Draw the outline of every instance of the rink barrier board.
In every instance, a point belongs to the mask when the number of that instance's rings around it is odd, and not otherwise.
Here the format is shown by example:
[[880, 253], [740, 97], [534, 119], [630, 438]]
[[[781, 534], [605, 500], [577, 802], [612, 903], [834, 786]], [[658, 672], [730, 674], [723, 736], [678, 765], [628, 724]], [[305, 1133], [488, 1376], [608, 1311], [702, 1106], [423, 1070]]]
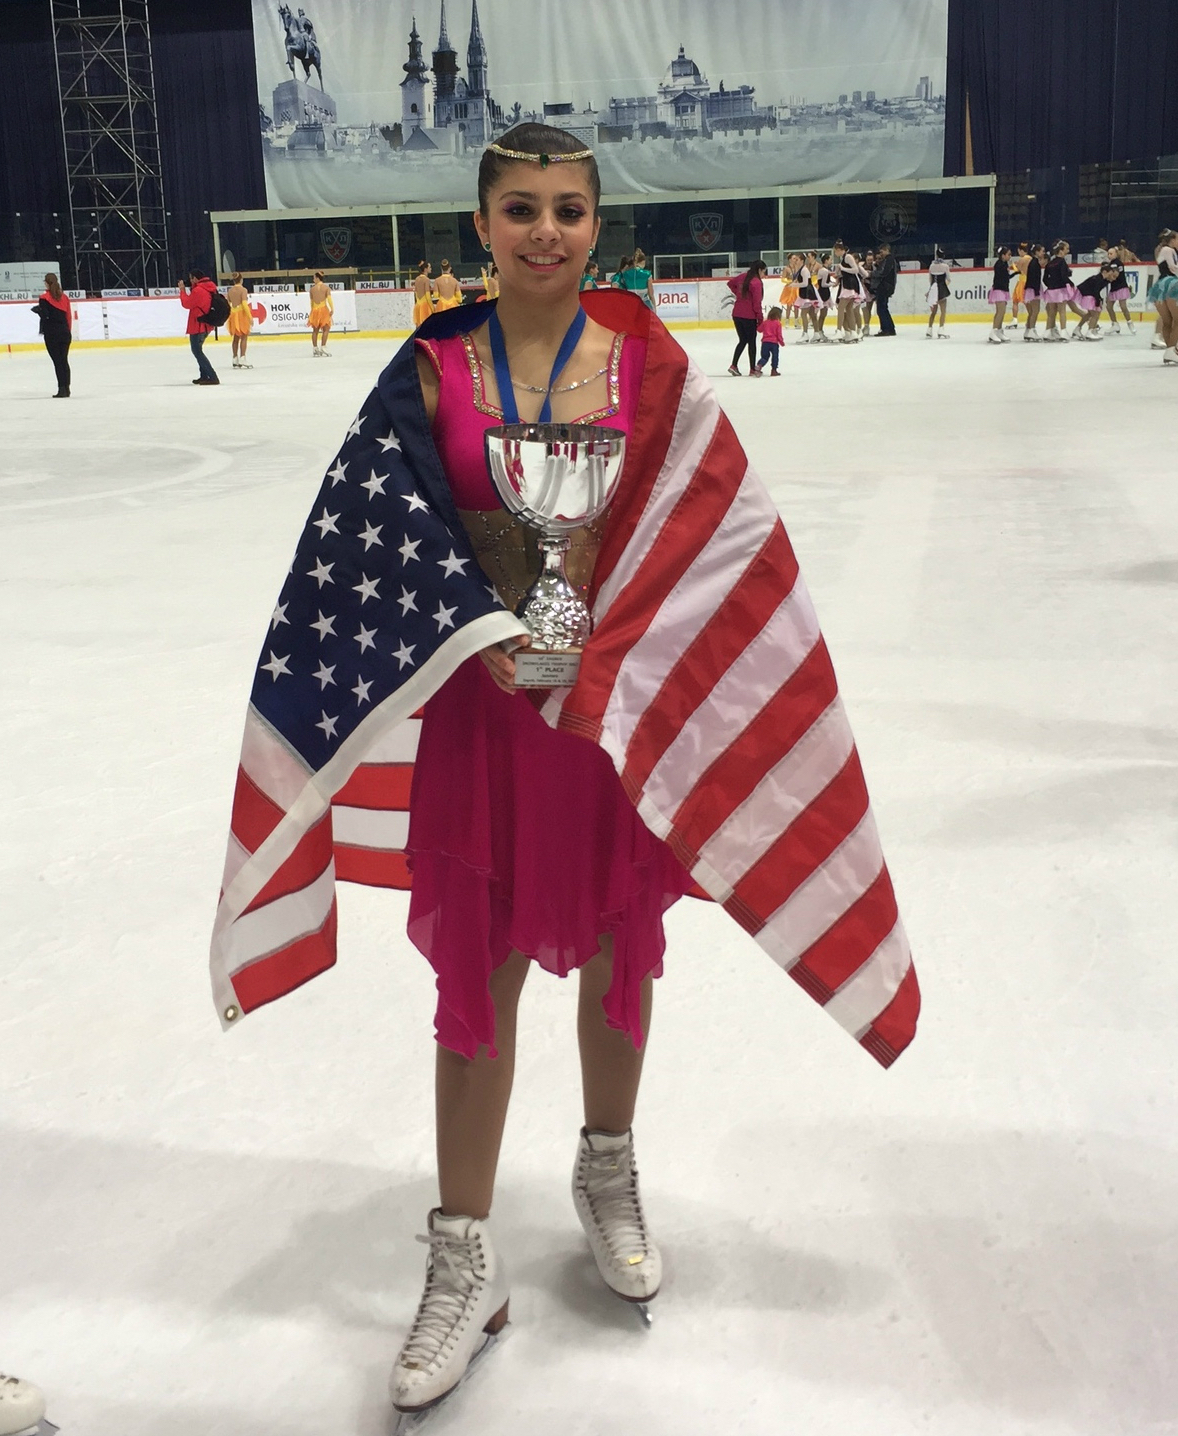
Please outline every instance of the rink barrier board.
[[[187, 313], [174, 296], [74, 300], [76, 348], [159, 344], [187, 346]], [[369, 338], [403, 339], [411, 333], [412, 291], [369, 290], [361, 289], [335, 292], [336, 322], [332, 329], [332, 339], [360, 335]], [[659, 315], [672, 330], [730, 329], [733, 296], [724, 278], [656, 282]], [[305, 292], [256, 295], [253, 303], [264, 310], [264, 319], [256, 324], [250, 337], [253, 342], [278, 338], [306, 340], [310, 332], [305, 321], [310, 301]], [[993, 310], [987, 301], [992, 270], [979, 268], [952, 271], [948, 323], [990, 322]], [[0, 300], [0, 351], [18, 352], [42, 349], [37, 318], [26, 300]], [[927, 323], [927, 271], [901, 271], [890, 307], [896, 323]], [[1134, 317], [1147, 317], [1153, 312], [1145, 297], [1157, 272], [1152, 265], [1126, 266], [1132, 292], [1129, 304]], [[781, 289], [776, 275], [765, 283], [765, 309], [771, 307]], [[1077, 266], [1074, 273], [1077, 282], [1097, 271], [1095, 266]], [[221, 329], [220, 341], [230, 337]]]

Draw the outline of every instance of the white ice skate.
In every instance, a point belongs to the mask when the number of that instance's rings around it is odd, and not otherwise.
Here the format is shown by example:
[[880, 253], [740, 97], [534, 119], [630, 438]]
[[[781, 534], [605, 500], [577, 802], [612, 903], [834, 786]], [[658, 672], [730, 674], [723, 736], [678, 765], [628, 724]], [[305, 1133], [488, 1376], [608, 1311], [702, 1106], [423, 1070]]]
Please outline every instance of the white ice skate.
[[1129, 334], [1136, 334], [1136, 327], [1133, 321], [1129, 320], [1126, 323]]
[[449, 1396], [500, 1339], [508, 1321], [508, 1286], [506, 1273], [495, 1252], [486, 1222], [463, 1216], [445, 1217], [438, 1208], [429, 1214], [429, 1234], [417, 1238], [430, 1247], [424, 1292], [416, 1315], [391, 1376], [390, 1389], [398, 1419], [395, 1430], [398, 1436], [418, 1429], [425, 1415]]
[[1151, 342], [1150, 349], [1159, 350], [1163, 350], [1167, 347], [1164, 340], [1159, 337], [1155, 337]]
[[652, 1324], [648, 1304], [658, 1294], [662, 1279], [661, 1256], [647, 1229], [638, 1187], [638, 1176], [634, 1159], [632, 1133], [612, 1134], [582, 1130], [572, 1181], [573, 1200], [599, 1271], [607, 1286], [620, 1298], [635, 1305], [645, 1324]]
[[38, 1431], [45, 1413], [46, 1405], [44, 1397], [38, 1388], [27, 1382], [0, 1373], [0, 1436], [31, 1436]]
[[1111, 323], [1110, 333], [1114, 336], [1119, 336], [1121, 332], [1120, 324], [1115, 321]]
[[1178, 364], [1178, 347], [1172, 347], [1166, 349], [1163, 355], [1163, 363], [1167, 365]]
[[988, 342], [992, 344], [1000, 344], [1004, 342], [999, 330], [992, 329], [988, 338]]
[[1041, 336], [1032, 329], [1027, 329], [1024, 333], [1023, 338], [1025, 342], [1029, 342], [1036, 343], [1041, 342]]

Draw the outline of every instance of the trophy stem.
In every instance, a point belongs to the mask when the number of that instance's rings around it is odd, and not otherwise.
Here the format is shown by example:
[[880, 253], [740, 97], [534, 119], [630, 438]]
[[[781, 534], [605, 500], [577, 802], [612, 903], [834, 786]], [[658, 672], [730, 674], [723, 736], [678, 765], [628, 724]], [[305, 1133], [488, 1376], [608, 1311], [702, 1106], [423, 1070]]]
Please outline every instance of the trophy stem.
[[517, 616], [527, 624], [533, 635], [532, 647], [537, 650], [580, 650], [588, 639], [592, 627], [589, 611], [581, 595], [568, 578], [565, 567], [565, 557], [572, 545], [568, 534], [541, 531], [538, 542], [542, 561], [540, 575], [516, 610]]

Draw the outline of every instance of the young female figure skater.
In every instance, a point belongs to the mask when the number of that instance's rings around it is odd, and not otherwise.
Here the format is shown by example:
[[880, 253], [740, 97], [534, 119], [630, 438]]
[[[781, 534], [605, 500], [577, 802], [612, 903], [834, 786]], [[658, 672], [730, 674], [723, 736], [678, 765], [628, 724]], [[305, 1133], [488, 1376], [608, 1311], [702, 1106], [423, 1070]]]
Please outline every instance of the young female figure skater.
[[436, 299], [436, 288], [431, 276], [433, 267], [424, 259], [419, 261], [418, 272], [413, 281], [414, 296], [415, 300], [412, 319], [414, 328], [418, 327], [433, 313]]
[[817, 280], [819, 268], [816, 254], [811, 251], [806, 254], [798, 273], [799, 290], [797, 304], [801, 320], [802, 334], [801, 343], [811, 343], [811, 325], [813, 322], [815, 339], [817, 335], [817, 323], [818, 301]]
[[39, 328], [48, 354], [54, 365], [58, 388], [53, 398], [70, 398], [71, 373], [68, 358], [72, 337], [72, 303], [64, 293], [57, 274], [50, 272], [44, 276], [46, 288], [32, 309], [39, 317]]
[[585, 266], [580, 285], [581, 291], [598, 289], [598, 281], [599, 267], [596, 261], [591, 259]]
[[1162, 360], [1166, 364], [1178, 364], [1178, 252], [1175, 248], [1178, 237], [1172, 229], [1164, 229], [1159, 235], [1154, 257], [1158, 267], [1158, 277], [1147, 295], [1158, 311], [1161, 336], [1165, 349]]
[[252, 369], [252, 365], [246, 362], [246, 352], [252, 324], [252, 316], [249, 304], [249, 294], [242, 281], [242, 274], [233, 273], [231, 285], [225, 294], [231, 310], [225, 327], [232, 338], [232, 363], [234, 368]]
[[1072, 272], [1068, 260], [1070, 249], [1066, 240], [1059, 240], [1055, 245], [1045, 269], [1043, 299], [1046, 306], [1047, 325], [1046, 340], [1060, 342], [1066, 340], [1066, 316], [1069, 305], [1074, 305], [1077, 312], [1081, 312], [1073, 297], [1075, 291], [1072, 282]]
[[771, 364], [770, 373], [771, 377], [779, 376], [779, 364], [780, 348], [784, 342], [782, 328], [783, 309], [779, 306], [772, 306], [761, 328], [761, 356], [759, 368], [763, 371], [766, 364]]
[[487, 301], [499, 298], [499, 285], [497, 268], [492, 261], [490, 264], [480, 269], [480, 273], [484, 291], [480, 299]]
[[994, 306], [994, 316], [989, 339], [989, 343], [1004, 343], [1003, 323], [1007, 304], [1010, 297], [1011, 271], [1009, 246], [1002, 246], [998, 251], [993, 270], [992, 284], [987, 301]]
[[1044, 245], [1036, 244], [1031, 253], [1026, 270], [1023, 294], [1027, 312], [1026, 328], [1024, 334], [1024, 341], [1039, 342], [1041, 336], [1035, 331], [1042, 300], [1043, 272], [1046, 261], [1046, 251]]
[[926, 338], [932, 339], [934, 322], [939, 314], [938, 338], [948, 338], [945, 328], [948, 301], [950, 297], [950, 290], [948, 276], [952, 268], [946, 259], [941, 257], [939, 249], [935, 249], [933, 260], [929, 268], [929, 285], [927, 300], [930, 310]]
[[1107, 315], [1113, 336], [1120, 335], [1121, 329], [1116, 318], [1116, 304], [1120, 304], [1122, 314], [1129, 333], [1136, 333], [1128, 305], [1131, 292], [1127, 279], [1124, 261], [1117, 246], [1112, 246], [1108, 252], [1107, 264], [1114, 272], [1105, 301]]
[[436, 311], [443, 311], [462, 306], [463, 298], [460, 284], [453, 272], [449, 259], [442, 259], [441, 270], [436, 283]]
[[325, 282], [323, 272], [316, 271], [309, 291], [310, 307], [308, 325], [311, 330], [313, 357], [330, 357], [327, 348], [327, 339], [332, 324], [334, 309], [330, 286]]
[[800, 286], [800, 273], [802, 269], [802, 256], [795, 253], [788, 256], [779, 302], [784, 312], [785, 323], [786, 327], [792, 327], [801, 322], [799, 304]]
[[1020, 325], [1019, 310], [1024, 301], [1025, 282], [1030, 260], [1030, 247], [1027, 242], [1020, 242], [1017, 253], [1010, 260], [1012, 283], [1010, 296], [1011, 320], [1007, 327], [1016, 330]]
[[1099, 341], [1104, 338], [1098, 331], [1103, 296], [1111, 281], [1116, 278], [1116, 269], [1106, 264], [1094, 275], [1084, 280], [1077, 288], [1076, 300], [1083, 314], [1075, 332], [1075, 338], [1088, 341]]
[[817, 262], [817, 271], [815, 277], [815, 288], [817, 296], [817, 302], [813, 312], [813, 322], [815, 330], [812, 342], [831, 343], [830, 337], [825, 334], [825, 323], [833, 303], [832, 294], [832, 256], [824, 255]]
[[636, 293], [651, 310], [656, 310], [656, 303], [653, 287], [653, 273], [646, 268], [646, 257], [642, 249], [636, 249], [634, 255], [624, 260], [615, 281], [617, 287]]
[[761, 372], [757, 364], [757, 333], [763, 318], [763, 282], [767, 272], [767, 265], [759, 260], [753, 263], [744, 275], [730, 277], [727, 283], [735, 299], [732, 316], [738, 340], [728, 372], [734, 376], [740, 376], [739, 360], [747, 347], [751, 377], [760, 377]]
[[859, 342], [858, 325], [859, 308], [864, 292], [863, 286], [864, 270], [854, 253], [836, 245], [833, 257], [837, 287], [837, 318], [838, 342], [847, 343]]

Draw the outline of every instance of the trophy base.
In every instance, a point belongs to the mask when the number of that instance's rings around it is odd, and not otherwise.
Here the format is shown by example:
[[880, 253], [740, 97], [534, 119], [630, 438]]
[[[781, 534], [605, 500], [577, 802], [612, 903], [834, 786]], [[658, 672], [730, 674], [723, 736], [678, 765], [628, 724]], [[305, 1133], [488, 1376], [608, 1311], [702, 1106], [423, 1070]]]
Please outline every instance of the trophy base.
[[577, 650], [541, 650], [526, 648], [515, 651], [515, 687], [534, 688], [559, 688], [571, 686], [575, 683], [581, 662], [581, 652]]

